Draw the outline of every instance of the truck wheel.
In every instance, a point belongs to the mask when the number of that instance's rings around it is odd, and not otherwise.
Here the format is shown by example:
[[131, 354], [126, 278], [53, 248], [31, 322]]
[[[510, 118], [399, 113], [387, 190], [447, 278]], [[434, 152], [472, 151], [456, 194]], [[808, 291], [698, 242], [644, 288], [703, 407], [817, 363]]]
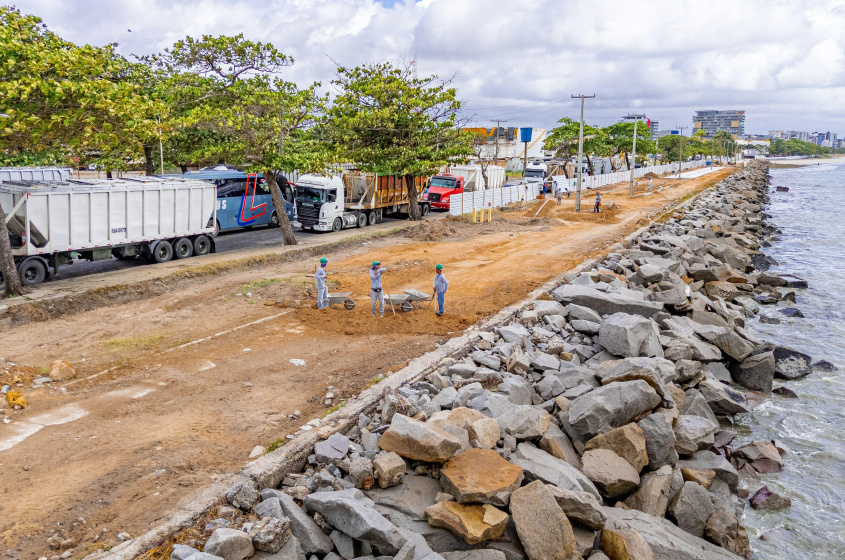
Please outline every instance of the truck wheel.
[[420, 207], [420, 212], [421, 216], [426, 216], [428, 215], [430, 210], [430, 206], [427, 204], [421, 204]]
[[42, 283], [46, 277], [46, 269], [43, 263], [36, 259], [28, 259], [21, 264], [18, 270], [22, 285], [27, 286], [33, 286]]
[[215, 220], [214, 227], [214, 231], [209, 234], [211, 237], [216, 238], [220, 231], [220, 225], [219, 220]]
[[337, 217], [333, 222], [332, 227], [332, 231], [336, 232], [341, 230], [343, 225], [342, 222], [341, 218]]
[[194, 254], [198, 256], [209, 254], [211, 250], [211, 242], [207, 236], [203, 235], [198, 235], [194, 240], [193, 244]]
[[358, 228], [362, 228], [366, 226], [367, 224], [367, 216], [363, 213], [359, 213], [357, 216], [357, 226]]
[[373, 226], [376, 222], [377, 217], [376, 212], [369, 212], [367, 215], [367, 225]]
[[180, 238], [175, 244], [173, 248], [175, 257], [178, 259], [182, 259], [189, 258], [193, 255], [194, 251], [193, 244], [189, 239], [185, 238]]
[[155, 263], [164, 263], [173, 259], [173, 247], [169, 241], [161, 240], [155, 247], [152, 252], [152, 258]]
[[280, 227], [280, 222], [277, 213], [274, 211], [271, 216], [269, 227], [273, 228], [277, 228]]

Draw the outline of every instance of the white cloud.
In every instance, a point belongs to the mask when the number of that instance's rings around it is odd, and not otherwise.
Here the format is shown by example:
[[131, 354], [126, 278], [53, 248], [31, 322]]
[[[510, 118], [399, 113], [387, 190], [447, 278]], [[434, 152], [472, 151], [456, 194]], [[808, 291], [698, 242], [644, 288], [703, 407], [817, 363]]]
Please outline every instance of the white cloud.
[[783, 0], [763, 3], [756, 0], [656, 0], [641, 2], [622, 0], [409, 0], [53, 0], [23, 0], [17, 7], [43, 17], [50, 27], [69, 40], [96, 44], [119, 42], [122, 54], [144, 54], [159, 51], [187, 35], [244, 33], [248, 38], [270, 42], [297, 61], [284, 75], [300, 83], [331, 80], [335, 61], [345, 66], [412, 55], [417, 58], [420, 74], [456, 75], [459, 93], [467, 102], [467, 113], [483, 124], [502, 117], [511, 125], [551, 126], [560, 116], [577, 116], [578, 104], [568, 97], [573, 93], [599, 94], [598, 100], [588, 102], [587, 119], [602, 125], [629, 111], [645, 112], [665, 128], [689, 124], [695, 109], [732, 108], [747, 110], [747, 131], [764, 133], [771, 128], [845, 131], [845, 56], [840, 32], [845, 26], [845, 7], [841, 0]]

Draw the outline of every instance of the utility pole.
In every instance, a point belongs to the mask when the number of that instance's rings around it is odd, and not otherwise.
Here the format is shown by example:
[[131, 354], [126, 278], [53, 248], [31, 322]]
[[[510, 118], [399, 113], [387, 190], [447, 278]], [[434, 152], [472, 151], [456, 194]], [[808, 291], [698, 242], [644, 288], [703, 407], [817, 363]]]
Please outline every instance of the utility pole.
[[581, 209], [581, 194], [582, 180], [583, 142], [584, 120], [584, 99], [589, 98], [596, 98], [595, 94], [589, 96], [581, 95], [571, 95], [571, 98], [581, 98], [580, 126], [579, 131], [578, 156], [577, 161], [577, 173], [576, 196], [576, 210], [578, 213]]
[[495, 135], [495, 154], [497, 159], [498, 157], [498, 144], [499, 134], [500, 124], [504, 122], [505, 123], [509, 121], [504, 120], [496, 119], [496, 123], [497, 125]]
[[683, 130], [690, 127], [681, 126], [676, 127], [680, 130], [679, 145], [679, 159], [678, 180], [681, 176], [683, 157], [682, 159], [683, 151]]
[[634, 196], [634, 186], [636, 162], [636, 152], [637, 132], [637, 128], [638, 120], [645, 118], [645, 115], [630, 114], [626, 117], [635, 119], [634, 133], [633, 138], [633, 147], [632, 151], [633, 155], [633, 160], [632, 165], [630, 169], [630, 181], [629, 192], [630, 196]]

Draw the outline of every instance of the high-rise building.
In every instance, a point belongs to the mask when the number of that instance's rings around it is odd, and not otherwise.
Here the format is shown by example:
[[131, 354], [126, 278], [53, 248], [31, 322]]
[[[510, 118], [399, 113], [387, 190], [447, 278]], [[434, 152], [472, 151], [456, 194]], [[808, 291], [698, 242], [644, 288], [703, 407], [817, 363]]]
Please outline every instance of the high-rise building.
[[[655, 141], [658, 137], [658, 121], [655, 120], [651, 120], [650, 128], [651, 132], [651, 139]], [[620, 118], [619, 123], [631, 122], [635, 122], [635, 117], [627, 115]], [[641, 123], [645, 122], [646, 124], [649, 120], [648, 117], [638, 119]]]
[[705, 130], [705, 138], [711, 138], [718, 131], [724, 130], [729, 132], [734, 138], [741, 139], [745, 136], [744, 126], [745, 122], [745, 111], [731, 110], [705, 110], [701, 111], [697, 111], [693, 117], [693, 133], [700, 129]]
[[771, 130], [768, 135], [770, 139], [777, 140], [784, 140], [797, 139], [803, 141], [809, 141], [810, 133], [805, 131], [793, 131], [775, 130]]

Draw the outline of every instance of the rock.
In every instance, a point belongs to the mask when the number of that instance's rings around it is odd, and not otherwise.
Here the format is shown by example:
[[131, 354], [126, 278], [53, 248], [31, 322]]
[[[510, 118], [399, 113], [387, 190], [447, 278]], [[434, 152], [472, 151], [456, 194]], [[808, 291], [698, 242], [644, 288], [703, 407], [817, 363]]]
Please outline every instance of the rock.
[[236, 508], [242, 509], [248, 511], [252, 509], [252, 505], [259, 499], [259, 494], [251, 482], [241, 481], [234, 484], [227, 493], [226, 498], [229, 503]]
[[557, 503], [553, 494], [541, 481], [535, 481], [515, 491], [511, 497], [510, 509], [518, 536], [530, 560], [580, 560], [581, 555], [577, 552], [575, 538], [569, 521]]
[[556, 424], [552, 423], [539, 442], [540, 449], [580, 470], [581, 466], [580, 457], [576, 452], [569, 438]]
[[[271, 553], [258, 551], [251, 557], [251, 560], [306, 560], [306, 557], [296, 537], [292, 537], [285, 542], [280, 550], [275, 553]], [[330, 554], [325, 557], [328, 560], [340, 560], [340, 557], [335, 554]]]
[[787, 379], [795, 379], [803, 377], [812, 372], [812, 359], [809, 355], [784, 347], [779, 346], [774, 348], [773, 353], [775, 361], [775, 376]]
[[353, 458], [347, 461], [345, 468], [348, 472], [349, 477], [355, 488], [361, 488], [368, 484], [367, 489], [373, 484], [374, 478], [373, 463], [369, 458], [361, 456]]
[[447, 372], [449, 376], [457, 376], [463, 378], [470, 378], [474, 376], [478, 366], [464, 362], [458, 362], [448, 367]]
[[551, 485], [547, 485], [547, 487], [566, 516], [571, 520], [593, 530], [601, 530], [604, 525], [606, 517], [602, 511], [600, 502], [592, 493], [565, 489]]
[[771, 491], [767, 486], [762, 486], [750, 499], [750, 503], [753, 509], [772, 511], [785, 509], [791, 507], [791, 502], [790, 498], [782, 496]]
[[640, 485], [640, 478], [637, 472], [630, 464], [615, 453], [607, 449], [595, 449], [585, 452], [582, 456], [582, 471], [585, 476], [594, 483], [605, 498], [612, 499], [620, 499], [634, 491]]
[[733, 455], [746, 461], [759, 473], [765, 474], [781, 472], [783, 468], [783, 461], [777, 448], [770, 441], [755, 441], [734, 450]]
[[760, 273], [757, 280], [758, 284], [761, 285], [776, 287], [786, 286], [787, 284], [786, 280], [777, 275], [765, 271]]
[[348, 452], [350, 440], [338, 431], [325, 440], [315, 444], [314, 449], [317, 460], [322, 463], [334, 463], [344, 458]]
[[602, 531], [601, 540], [602, 549], [607, 555], [607, 557], [613, 560], [654, 560], [655, 556], [647, 542], [636, 530], [628, 528], [620, 528], [618, 529], [606, 529]]
[[680, 415], [686, 415], [697, 416], [711, 420], [713, 422], [718, 423], [717, 418], [704, 397], [697, 389], [687, 389], [682, 403], [679, 407], [679, 411]]
[[682, 468], [681, 473], [684, 481], [690, 481], [701, 485], [706, 489], [710, 489], [716, 477], [716, 471], [709, 469], [700, 469]]
[[681, 415], [675, 422], [674, 430], [676, 442], [675, 443], [675, 448], [680, 455], [689, 455], [699, 450], [705, 449], [714, 443], [714, 436], [719, 427], [718, 423], [710, 419], [692, 415]]
[[729, 371], [722, 362], [712, 362], [711, 363], [703, 364], [702, 367], [706, 372], [711, 374], [714, 378], [720, 382], [729, 384], [732, 380]]
[[624, 313], [615, 313], [603, 319], [599, 333], [599, 344], [612, 354], [619, 356], [636, 357], [636, 356], [663, 357], [663, 351], [659, 339], [659, 332], [655, 323], [650, 320], [638, 315], [632, 315]]
[[732, 300], [741, 294], [735, 284], [729, 282], [719, 281], [705, 282], [704, 289], [708, 296], [712, 298], [717, 297], [727, 301], [734, 301]]
[[751, 555], [751, 551], [749, 539], [745, 528], [737, 517], [728, 511], [721, 510], [715, 512], [708, 520], [705, 526], [705, 536], [707, 540], [743, 558], [747, 558]]
[[457, 502], [446, 501], [437, 503], [426, 509], [426, 514], [430, 525], [447, 529], [463, 538], [469, 545], [474, 545], [484, 541], [499, 538], [505, 531], [509, 518], [507, 514], [489, 504], [475, 505], [458, 504]]
[[[470, 408], [464, 407], [457, 407], [450, 411], [441, 411], [436, 413], [428, 420], [427, 425], [443, 429], [448, 425], [453, 425], [468, 431], [470, 425], [476, 421], [487, 417], [483, 414]], [[494, 395], [498, 397], [502, 397], [499, 395]], [[493, 396], [493, 394], [488, 395]]]
[[[401, 484], [385, 489], [372, 489], [365, 494], [375, 503], [376, 510], [386, 516], [384, 508], [389, 508], [399, 512], [416, 521], [425, 521], [425, 510], [428, 506], [437, 501], [437, 496], [443, 492], [440, 482], [427, 476], [410, 475], [405, 477]], [[454, 500], [453, 496], [446, 494], [448, 500]]]
[[556, 357], [543, 352], [536, 352], [530, 363], [531, 367], [541, 372], [549, 370], [557, 370], [560, 366], [560, 360]]
[[352, 498], [343, 490], [333, 492], [321, 492], [309, 494], [304, 501], [305, 508], [310, 512], [320, 514], [331, 525], [346, 534], [356, 539], [365, 541], [387, 553], [394, 553], [400, 549], [406, 540], [399, 532], [397, 528], [374, 509], [363, 502]]
[[570, 320], [573, 321], [577, 320], [593, 322], [597, 324], [602, 323], [602, 317], [595, 311], [587, 307], [580, 306], [575, 304], [569, 304], [566, 308], [568, 311]]
[[661, 398], [645, 381], [636, 380], [625, 382], [618, 382], [603, 386], [575, 399], [570, 405], [569, 414], [569, 422], [573, 429], [586, 439], [629, 423], [643, 413], [651, 410], [661, 402]]
[[500, 432], [499, 425], [495, 419], [491, 418], [485, 418], [477, 420], [468, 427], [468, 433], [470, 445], [475, 448], [486, 449], [494, 449], [500, 438]]
[[373, 463], [374, 475], [378, 483], [381, 488], [387, 488], [396, 485], [401, 484], [406, 470], [406, 464], [403, 458], [395, 452], [388, 452], [377, 456]]
[[612, 362], [606, 362], [598, 372], [602, 384], [606, 385], [613, 382], [628, 381], [639, 379], [646, 381], [662, 398], [666, 398], [666, 384], [675, 374], [675, 368], [671, 362], [662, 358], [631, 357]]
[[619, 508], [603, 507], [608, 519], [605, 525], [605, 530], [617, 531], [623, 529], [632, 529], [638, 532], [645, 540], [654, 555], [655, 560], [738, 560], [736, 556], [713, 544], [693, 536], [664, 519], [657, 518], [636, 510], [626, 510]]
[[548, 315], [554, 315], [567, 316], [568, 314], [567, 308], [555, 301], [545, 300], [535, 300], [532, 304], [532, 309], [536, 312], [538, 317], [542, 318]]
[[833, 372], [837, 370], [836, 366], [832, 363], [828, 361], [824, 360], [820, 360], [812, 364], [813, 371], [818, 371], [822, 372], [829, 373]]
[[458, 391], [453, 387], [444, 387], [432, 400], [433, 403], [441, 407], [441, 409], [452, 409], [458, 396]]
[[550, 414], [544, 410], [528, 406], [512, 406], [509, 410], [495, 418], [502, 433], [511, 435], [518, 439], [528, 439], [539, 438], [548, 430], [550, 423]]
[[511, 375], [504, 380], [498, 387], [499, 391], [507, 395], [511, 403], [518, 405], [530, 405], [532, 402], [532, 396], [534, 392], [530, 383], [523, 378], [516, 375]]
[[637, 425], [641, 428], [646, 444], [646, 449], [650, 467], [653, 469], [669, 464], [670, 465], [677, 461], [677, 455], [675, 452], [675, 435], [670, 421], [662, 414], [651, 414], [638, 422]]
[[746, 399], [742, 394], [708, 374], [698, 385], [698, 389], [712, 411], [717, 414], [723, 414], [728, 415], [738, 413], [750, 412], [750, 407]]
[[169, 560], [187, 560], [190, 556], [199, 552], [198, 550], [189, 546], [182, 544], [176, 544], [173, 545]]
[[591, 321], [581, 320], [575, 320], [571, 322], [572, 327], [575, 331], [591, 335], [599, 333], [600, 329], [600, 324]]
[[255, 551], [251, 537], [247, 534], [239, 530], [226, 528], [218, 528], [212, 534], [206, 542], [204, 546], [204, 552], [223, 558], [225, 560], [242, 560], [253, 555]]
[[678, 468], [688, 468], [700, 470], [712, 470], [716, 472], [717, 478], [727, 483], [731, 490], [736, 491], [739, 479], [736, 469], [723, 457], [709, 451], [703, 450], [695, 453], [688, 459], [678, 461]]
[[623, 502], [630, 508], [635, 509], [656, 517], [665, 517], [670, 497], [670, 489], [673, 472], [671, 466], [665, 465], [655, 472], [643, 474], [639, 488]]
[[696, 325], [695, 330], [696, 334], [718, 347], [724, 354], [737, 361], [742, 361], [752, 353], [753, 347], [749, 342], [737, 334], [733, 329], [711, 325]]
[[[553, 295], [558, 302], [565, 304], [574, 304], [592, 309], [601, 316], [607, 315], [617, 312], [642, 316], [648, 318], [663, 309], [663, 303], [650, 302], [638, 299], [632, 296], [603, 292], [591, 287], [571, 285], [562, 285], [553, 291]], [[568, 308], [571, 314], [573, 309]]]
[[585, 444], [584, 451], [595, 449], [609, 449], [624, 459], [639, 473], [649, 462], [645, 437], [641, 428], [636, 424], [630, 423], [594, 437]]
[[252, 539], [253, 546], [257, 550], [273, 553], [278, 552], [291, 537], [291, 531], [290, 526], [291, 522], [289, 518], [283, 518], [267, 517], [254, 523], [248, 534]]
[[530, 365], [530, 358], [522, 351], [521, 347], [514, 347], [514, 350], [508, 358], [506, 362], [506, 371], [513, 374], [524, 375], [527, 371]]
[[681, 529], [699, 538], [703, 537], [705, 525], [710, 516], [714, 513], [714, 507], [708, 491], [702, 486], [694, 482], [685, 482], [679, 493], [673, 499], [669, 506], [669, 513]]
[[469, 401], [481, 395], [484, 390], [481, 384], [477, 382], [475, 383], [471, 383], [460, 388], [455, 401], [455, 405], [459, 407], [466, 407]]
[[785, 308], [781, 308], [776, 311], [788, 317], [795, 318], [804, 318], [804, 314], [802, 313], [800, 309], [793, 307], [789, 307]]
[[773, 386], [773, 380], [775, 369], [775, 361], [773, 353], [769, 351], [749, 356], [740, 363], [731, 367], [731, 373], [735, 381], [744, 387], [752, 390], [770, 393]]
[[445, 463], [440, 472], [440, 482], [445, 492], [452, 494], [458, 503], [486, 503], [499, 506], [507, 506], [512, 492], [519, 487], [523, 479], [522, 469], [504, 459], [493, 449], [473, 449], [456, 456]]
[[497, 356], [480, 350], [472, 352], [470, 357], [481, 366], [488, 368], [494, 371], [499, 371], [501, 365], [501, 361]]
[[593, 494], [597, 499], [602, 497], [595, 486], [582, 472], [566, 462], [552, 456], [528, 443], [520, 443], [517, 448], [516, 456], [511, 456], [511, 462], [523, 468], [526, 479], [530, 481], [539, 480], [552, 485], [569, 490], [583, 491]]
[[511, 323], [510, 325], [504, 326], [497, 329], [499, 335], [509, 344], [515, 344], [520, 347], [524, 347], [526, 340], [530, 340], [530, 334], [526, 327], [518, 323]]
[[67, 362], [60, 360], [55, 360], [50, 364], [50, 368], [47, 377], [51, 378], [55, 382], [64, 382], [74, 378], [76, 373], [73, 367]]
[[797, 393], [785, 386], [775, 387], [772, 392], [783, 397], [790, 398], [798, 398]]
[[446, 552], [441, 553], [441, 556], [446, 560], [506, 560], [506, 557], [504, 553], [498, 550], [490, 549], [473, 549], [473, 550]]
[[392, 451], [403, 457], [421, 461], [436, 462], [442, 462], [452, 457], [461, 446], [461, 442], [456, 437], [441, 429], [397, 413], [392, 419], [391, 426], [382, 436], [379, 442], [381, 448], [386, 451]]
[[289, 518], [291, 531], [298, 541], [305, 553], [310, 554], [325, 554], [331, 551], [333, 547], [332, 541], [322, 531], [312, 517], [308, 515], [296, 504], [292, 498], [283, 492], [269, 489], [262, 491], [262, 497], [266, 498], [262, 503], [278, 501], [278, 506], [285, 517]]

